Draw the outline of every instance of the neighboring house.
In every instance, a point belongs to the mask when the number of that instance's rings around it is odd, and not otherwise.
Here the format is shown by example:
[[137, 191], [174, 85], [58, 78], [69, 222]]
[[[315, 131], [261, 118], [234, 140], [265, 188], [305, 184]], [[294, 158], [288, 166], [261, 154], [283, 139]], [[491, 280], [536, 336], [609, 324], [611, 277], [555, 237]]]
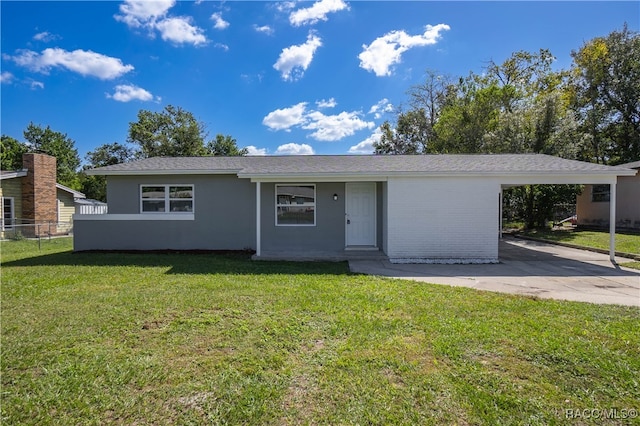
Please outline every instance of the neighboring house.
[[74, 250], [255, 250], [257, 259], [336, 259], [374, 252], [388, 256], [392, 262], [454, 262], [477, 263], [498, 261], [502, 188], [527, 184], [606, 184], [616, 182], [617, 176], [633, 176], [634, 170], [569, 160], [543, 155], [388, 155], [346, 156], [289, 156], [152, 158], [90, 170], [89, 174], [107, 176], [108, 215], [75, 215]]
[[[610, 187], [606, 184], [586, 185], [581, 195], [577, 196], [577, 205], [576, 209], [578, 226], [589, 228], [602, 228], [609, 227]], [[634, 176], [626, 176], [618, 178], [617, 187], [616, 212], [616, 225], [617, 229], [640, 230], [640, 172]], [[640, 170], [640, 161], [619, 165], [623, 167], [636, 170]]]
[[68, 233], [71, 229], [72, 217], [76, 210], [76, 200], [86, 199], [84, 194], [67, 187], [56, 182], [56, 158], [45, 154], [28, 153], [23, 155], [23, 170], [15, 171], [0, 171], [0, 197], [2, 204], [2, 216], [0, 220], [0, 238], [12, 237], [18, 232], [26, 236], [30, 236]]

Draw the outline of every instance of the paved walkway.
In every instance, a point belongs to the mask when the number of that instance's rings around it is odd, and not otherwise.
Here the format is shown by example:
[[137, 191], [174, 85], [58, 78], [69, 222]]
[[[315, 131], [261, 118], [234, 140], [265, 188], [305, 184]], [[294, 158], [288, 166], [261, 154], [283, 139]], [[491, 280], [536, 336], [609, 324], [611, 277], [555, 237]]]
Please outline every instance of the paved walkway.
[[[348, 263], [352, 272], [414, 280], [438, 284], [467, 287], [484, 290], [557, 299], [606, 304], [616, 304], [640, 307], [640, 271], [620, 267], [611, 263], [607, 255], [537, 242], [505, 238], [500, 243], [500, 264], [470, 265], [392, 264], [386, 260], [353, 260]], [[630, 260], [618, 258], [619, 264]]]

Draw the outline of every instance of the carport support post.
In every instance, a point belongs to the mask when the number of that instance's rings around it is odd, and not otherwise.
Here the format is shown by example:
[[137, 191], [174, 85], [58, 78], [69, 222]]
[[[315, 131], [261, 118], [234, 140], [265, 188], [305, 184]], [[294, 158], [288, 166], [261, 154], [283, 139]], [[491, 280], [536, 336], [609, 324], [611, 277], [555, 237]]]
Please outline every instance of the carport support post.
[[614, 181], [610, 185], [610, 210], [609, 214], [610, 218], [610, 227], [609, 225], [610, 241], [609, 243], [610, 247], [610, 258], [611, 262], [615, 262], [615, 242], [616, 220], [616, 186], [617, 176]]
[[261, 193], [261, 183], [259, 180], [256, 184], [256, 257], [259, 257], [261, 253]]

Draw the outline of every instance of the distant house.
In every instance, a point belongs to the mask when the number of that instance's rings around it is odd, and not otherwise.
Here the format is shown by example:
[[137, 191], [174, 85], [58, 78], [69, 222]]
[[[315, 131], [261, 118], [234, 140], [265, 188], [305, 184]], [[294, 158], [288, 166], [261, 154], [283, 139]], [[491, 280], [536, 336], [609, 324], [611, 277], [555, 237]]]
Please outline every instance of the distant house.
[[346, 156], [292, 156], [152, 158], [94, 169], [87, 173], [107, 176], [108, 215], [74, 215], [74, 250], [254, 250], [256, 259], [337, 259], [377, 253], [395, 262], [453, 262], [476, 263], [498, 262], [502, 188], [527, 184], [607, 184], [616, 182], [617, 176], [631, 176], [636, 172], [627, 168], [606, 166], [540, 155], [388, 155]]
[[[582, 193], [577, 199], [577, 224], [582, 227], [589, 228], [604, 228], [609, 227], [610, 187], [607, 183], [598, 185], [586, 185]], [[618, 229], [640, 230], [640, 172], [634, 176], [621, 176], [617, 183], [616, 216], [615, 224]], [[640, 161], [619, 165], [623, 167], [636, 170], [640, 170]]]
[[[18, 171], [0, 171], [0, 197], [2, 205], [2, 215], [0, 219], [0, 238], [13, 237], [18, 232], [25, 236], [31, 236], [57, 234], [64, 234], [70, 232], [71, 228], [72, 217], [76, 210], [77, 201], [86, 199], [85, 194], [74, 190], [56, 182], [56, 158], [45, 154], [28, 153], [23, 155], [23, 169]], [[106, 207], [106, 203], [101, 204]]]

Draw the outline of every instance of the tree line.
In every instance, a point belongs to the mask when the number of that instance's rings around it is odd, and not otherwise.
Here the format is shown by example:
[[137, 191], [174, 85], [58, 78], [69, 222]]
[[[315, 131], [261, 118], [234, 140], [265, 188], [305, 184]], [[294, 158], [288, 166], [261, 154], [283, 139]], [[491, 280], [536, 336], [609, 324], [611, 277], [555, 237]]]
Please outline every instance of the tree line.
[[137, 116], [137, 121], [129, 123], [127, 143], [123, 144], [116, 142], [103, 144], [85, 155], [86, 164], [81, 168], [81, 161], [74, 141], [62, 132], [52, 130], [49, 126], [43, 127], [30, 122], [23, 134], [25, 142], [21, 142], [10, 136], [2, 135], [0, 143], [0, 169], [5, 170], [17, 170], [22, 168], [22, 154], [28, 152], [41, 152], [57, 157], [57, 182], [86, 194], [88, 198], [106, 201], [106, 182], [104, 176], [93, 176], [85, 174], [87, 169], [122, 163], [134, 160], [160, 156], [206, 156], [221, 155], [232, 156], [247, 155], [247, 148], [239, 148], [235, 139], [229, 135], [218, 134], [212, 139], [207, 141], [208, 133], [205, 126], [195, 118], [193, 114], [180, 108], [169, 105], [160, 112], [140, 110]]
[[[569, 69], [556, 71], [551, 67], [555, 59], [549, 50], [541, 49], [537, 52], [517, 51], [500, 64], [490, 60], [481, 75], [473, 73], [456, 79], [433, 71], [427, 72], [424, 82], [408, 89], [408, 106], [398, 109], [394, 123], [387, 121], [380, 126], [381, 138], [373, 145], [376, 154], [532, 153], [539, 153], [603, 164], [616, 165], [640, 159], [640, 36], [625, 25], [622, 30], [586, 42], [571, 54], [573, 61]], [[575, 202], [575, 196], [582, 189], [577, 186], [552, 186], [537, 185], [513, 188], [505, 193], [505, 202], [509, 213], [525, 220], [528, 227], [543, 226], [551, 217], [555, 205]]]

